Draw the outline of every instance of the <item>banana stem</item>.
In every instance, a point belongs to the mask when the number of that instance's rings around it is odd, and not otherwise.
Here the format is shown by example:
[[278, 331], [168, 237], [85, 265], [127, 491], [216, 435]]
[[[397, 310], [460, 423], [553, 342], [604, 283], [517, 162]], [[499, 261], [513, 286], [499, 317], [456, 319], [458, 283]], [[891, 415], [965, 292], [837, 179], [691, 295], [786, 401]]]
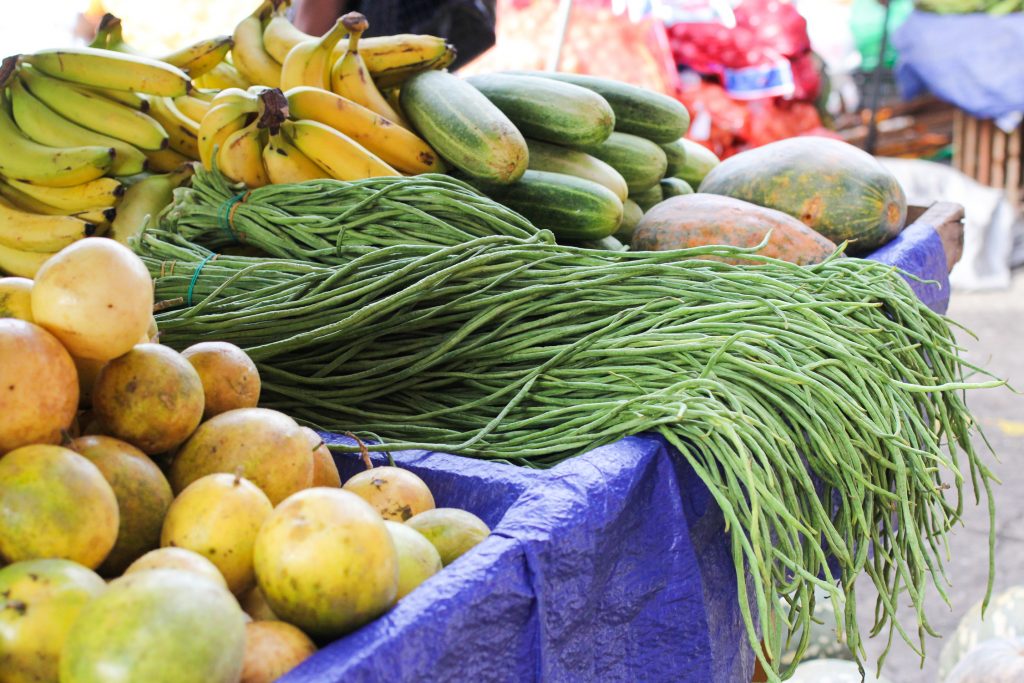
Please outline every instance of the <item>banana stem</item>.
[[349, 42], [348, 51], [352, 54], [358, 53], [358, 43], [362, 34], [369, 28], [368, 21], [365, 16], [358, 12], [350, 12], [343, 16], [340, 21], [349, 32]]
[[259, 112], [257, 120], [257, 127], [269, 129], [271, 134], [278, 134], [282, 123], [289, 118], [289, 108], [287, 98], [279, 88], [269, 88], [259, 94]]
[[8, 83], [14, 75], [18, 67], [21, 55], [13, 55], [3, 59], [0, 63], [0, 90], [6, 87]]

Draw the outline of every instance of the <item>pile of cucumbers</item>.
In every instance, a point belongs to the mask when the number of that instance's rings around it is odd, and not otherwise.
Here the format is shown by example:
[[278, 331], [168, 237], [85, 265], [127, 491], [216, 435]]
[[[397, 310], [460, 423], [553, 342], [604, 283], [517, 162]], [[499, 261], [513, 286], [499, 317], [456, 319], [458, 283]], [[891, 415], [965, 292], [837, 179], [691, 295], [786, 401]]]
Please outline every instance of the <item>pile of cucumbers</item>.
[[493, 198], [525, 216], [538, 227], [551, 230], [560, 242], [588, 244], [613, 236], [627, 244], [643, 213], [667, 197], [689, 193], [719, 161], [708, 149], [683, 137], [691, 123], [686, 107], [671, 97], [615, 80], [577, 74], [554, 72], [504, 72], [461, 78], [440, 70], [416, 75], [401, 88], [401, 105], [412, 125], [453, 168], [455, 173]]

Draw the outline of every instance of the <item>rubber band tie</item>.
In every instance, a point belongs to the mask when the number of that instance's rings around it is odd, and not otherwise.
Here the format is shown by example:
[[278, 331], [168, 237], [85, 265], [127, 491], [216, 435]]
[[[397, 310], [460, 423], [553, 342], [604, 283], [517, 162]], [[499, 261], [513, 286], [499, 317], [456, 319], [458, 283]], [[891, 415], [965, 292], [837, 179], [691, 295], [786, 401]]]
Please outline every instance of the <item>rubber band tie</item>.
[[224, 202], [221, 208], [220, 215], [220, 221], [222, 229], [226, 231], [236, 243], [242, 243], [245, 241], [239, 239], [239, 234], [234, 227], [233, 222], [235, 212], [240, 204], [245, 202], [251, 194], [251, 190], [238, 194]]
[[193, 291], [201, 271], [208, 262], [215, 259], [219, 254], [211, 253], [202, 260], [198, 265], [191, 279], [186, 296], [186, 306], [190, 308], [193, 304]]

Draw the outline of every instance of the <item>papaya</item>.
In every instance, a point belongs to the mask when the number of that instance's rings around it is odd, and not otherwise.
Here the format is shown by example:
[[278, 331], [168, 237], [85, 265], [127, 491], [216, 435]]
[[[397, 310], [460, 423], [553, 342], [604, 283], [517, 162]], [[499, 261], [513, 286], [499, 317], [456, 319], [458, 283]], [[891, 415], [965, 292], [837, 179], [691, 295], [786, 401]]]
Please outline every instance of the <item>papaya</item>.
[[41, 559], [14, 563], [0, 570], [0, 681], [7, 683], [33, 683], [41, 681], [58, 681], [60, 654], [68, 633], [83, 607], [107, 588], [105, 582], [94, 572], [71, 561], [59, 559]]
[[713, 168], [700, 185], [700, 192], [728, 196], [789, 214], [834, 243], [850, 241], [849, 254], [863, 254], [883, 245], [898, 235], [906, 219], [906, 197], [896, 178], [869, 154], [845, 142], [819, 137], [798, 137], [779, 141], [735, 155]]
[[[659, 204], [643, 216], [634, 232], [631, 245], [633, 250], [652, 251], [682, 249], [712, 245], [726, 245], [740, 247], [756, 247], [771, 231], [771, 238], [759, 254], [803, 265], [821, 262], [835, 251], [836, 245], [789, 215], [728, 197], [696, 193], [673, 197]], [[749, 263], [749, 259], [719, 259], [734, 263]]]
[[133, 562], [147, 552], [159, 546], [161, 527], [173, 497], [170, 485], [157, 465], [141, 451], [127, 443], [108, 436], [88, 435], [73, 440], [68, 448], [84, 456], [97, 466], [112, 488], [117, 498], [120, 520], [116, 543], [98, 570], [101, 575], [109, 577], [120, 575]]
[[168, 568], [129, 574], [111, 582], [106, 591], [85, 606], [70, 631], [60, 660], [60, 682], [69, 683], [236, 683], [241, 675], [245, 646], [245, 615], [230, 592], [212, 582], [188, 572]]

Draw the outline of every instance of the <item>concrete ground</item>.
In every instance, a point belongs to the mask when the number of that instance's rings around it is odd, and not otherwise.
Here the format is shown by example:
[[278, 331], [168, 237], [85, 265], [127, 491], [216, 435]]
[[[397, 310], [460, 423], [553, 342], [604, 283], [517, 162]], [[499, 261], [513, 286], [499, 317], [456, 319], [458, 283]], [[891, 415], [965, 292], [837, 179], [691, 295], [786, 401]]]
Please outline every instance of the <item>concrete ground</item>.
[[[996, 488], [997, 519], [996, 576], [996, 593], [1014, 585], [1024, 585], [1024, 434], [1024, 396], [1002, 388], [969, 392], [968, 402], [999, 459], [988, 456], [993, 470], [1003, 483]], [[1017, 270], [1012, 289], [994, 293], [954, 293], [948, 316], [977, 334], [977, 340], [962, 332], [959, 336], [970, 361], [1011, 382], [1019, 391], [1024, 391], [1024, 270]], [[953, 586], [947, 591], [953, 604], [950, 610], [936, 594], [928, 612], [932, 625], [943, 636], [950, 637], [963, 614], [983, 596], [988, 564], [988, 517], [986, 508], [972, 506], [966, 511], [964, 526], [953, 531], [950, 536], [951, 557], [947, 567]], [[889, 683], [939, 683], [936, 672], [943, 640], [928, 639], [926, 660], [922, 670], [919, 658], [902, 643], [895, 643], [881, 672]], [[863, 628], [867, 628], [874, 604], [872, 587], [869, 582], [859, 587], [858, 606]], [[874, 659], [884, 646], [884, 642], [869, 642], [868, 651], [874, 667]], [[911, 612], [904, 607], [901, 611], [907, 625], [912, 624]]]

